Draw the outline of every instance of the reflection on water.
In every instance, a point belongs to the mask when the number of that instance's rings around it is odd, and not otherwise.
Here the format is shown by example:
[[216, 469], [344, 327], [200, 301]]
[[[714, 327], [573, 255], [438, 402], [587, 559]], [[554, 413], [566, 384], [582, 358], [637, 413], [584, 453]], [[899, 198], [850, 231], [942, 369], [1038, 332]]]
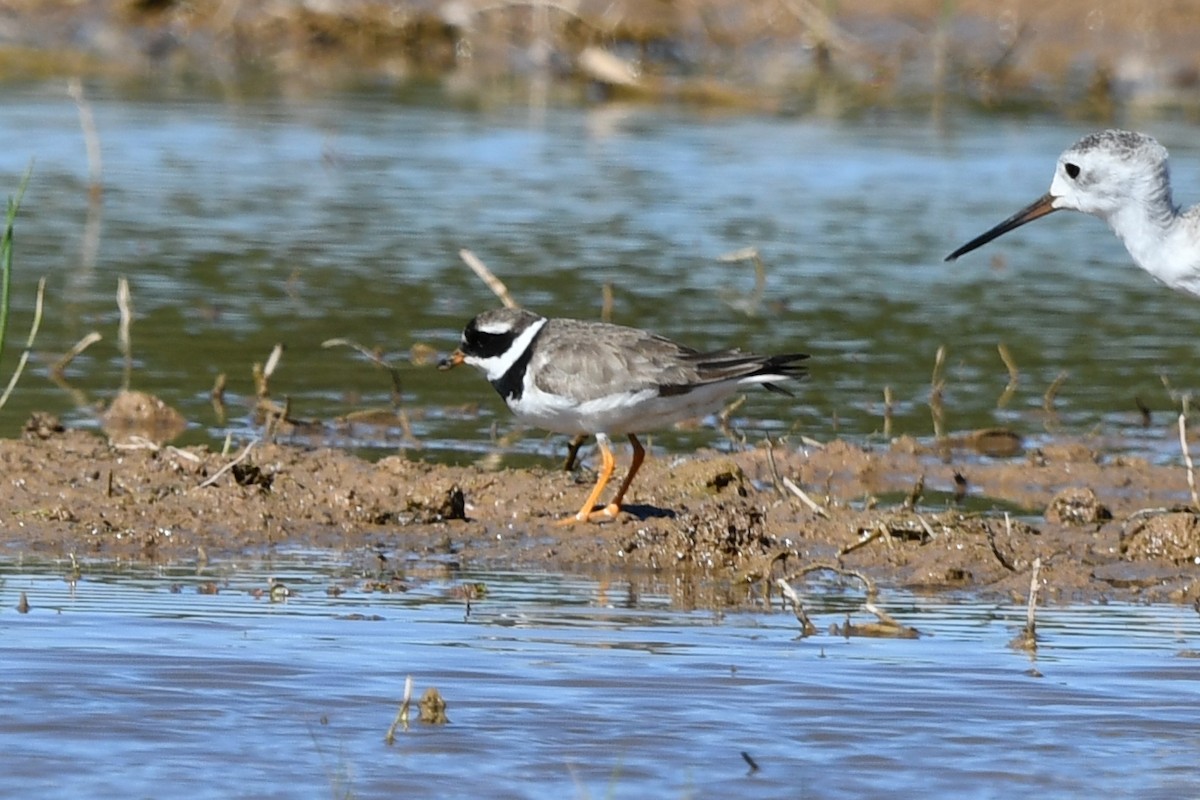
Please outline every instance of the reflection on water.
[[[80, 425], [121, 386], [115, 294], [118, 276], [129, 276], [133, 292], [134, 388], [160, 395], [192, 419], [191, 440], [212, 442], [253, 429], [251, 367], [281, 341], [288, 348], [271, 388], [299, 417], [326, 421], [353, 411], [391, 404], [388, 374], [347, 348], [323, 349], [323, 340], [346, 336], [400, 365], [406, 405], [426, 457], [454, 459], [488, 446], [493, 423], [508, 431], [510, 420], [479, 376], [407, 364], [414, 343], [448, 350], [466, 318], [497, 301], [458, 260], [458, 250], [469, 246], [501, 276], [521, 302], [556, 315], [596, 316], [606, 284], [614, 290], [614, 318], [698, 344], [812, 352], [812, 379], [795, 401], [756, 393], [735, 422], [750, 437], [796, 430], [818, 438], [872, 436], [882, 430], [885, 386], [894, 398], [892, 433], [930, 436], [929, 385], [937, 346], [946, 345], [946, 427], [951, 431], [1006, 424], [1029, 436], [1056, 430], [1133, 436], [1139, 449], [1174, 449], [1168, 414], [1158, 413], [1143, 431], [1135, 397], [1159, 413], [1173, 407], [1161, 376], [1182, 391], [1196, 385], [1193, 329], [1200, 308], [1133, 269], [1119, 243], [1096, 220], [1064, 216], [1024, 230], [958, 264], [941, 263], [949, 249], [1045, 188], [1057, 153], [1081, 133], [1075, 125], [961, 121], [943, 130], [906, 117], [840, 122], [754, 117], [712, 119], [640, 107], [550, 111], [535, 122], [521, 110], [465, 111], [438, 104], [402, 105], [387, 95], [360, 95], [291, 103], [223, 104], [199, 97], [129, 98], [97, 86], [86, 89], [102, 153], [102, 206], [88, 204], [89, 169], [78, 110], [63, 88], [50, 86], [6, 93], [0, 118], [0, 174], [11, 189], [32, 158], [35, 172], [18, 226], [15, 331], [25, 330], [36, 278], [49, 277], [48, 307], [32, 370], [8, 408], [9, 435], [32, 409], [52, 410]], [[1173, 154], [1179, 198], [1197, 198], [1200, 154], [1186, 125], [1154, 126]], [[327, 431], [334, 443], [391, 451], [404, 444], [400, 429], [360, 426]], [[93, 329], [104, 336], [66, 370], [76, 397], [45, 380], [48, 365]], [[767, 276], [761, 303], [746, 307], [756, 288], [753, 265], [719, 258], [750, 246], [760, 252]], [[1020, 372], [1018, 391], [1004, 408], [996, 408], [1009, 377], [996, 348], [1003, 341]], [[214, 411], [208, 392], [220, 373], [228, 375], [228, 408]], [[664, 437], [678, 445], [721, 440], [708, 429]], [[1042, 411], [1045, 390], [1065, 371], [1051, 417]], [[553, 450], [534, 434], [517, 449]]]
[[[0, 564], [0, 651], [7, 679], [0, 685], [0, 794], [16, 796], [367, 796], [610, 797], [684, 796], [813, 797], [1084, 795], [1187, 797], [1199, 792], [1195, 711], [1200, 698], [1195, 659], [1200, 620], [1192, 609], [1116, 605], [1043, 609], [1039, 616], [1040, 649], [1035, 663], [1006, 645], [1023, 624], [1024, 608], [900, 595], [883, 598], [888, 611], [924, 633], [918, 640], [797, 638], [796, 621], [785, 611], [678, 611], [653, 583], [505, 573], [458, 573], [433, 565], [409, 564], [404, 592], [366, 591], [368, 573], [329, 556], [308, 555], [192, 571], [85, 568], [77, 581], [68, 583], [69, 565]], [[418, 693], [435, 685], [449, 703], [449, 726], [414, 725], [390, 747], [384, 744], [408, 674]], [[840, 621], [859, 601], [825, 586], [806, 598], [821, 626]], [[293, 590], [285, 603], [260, 593], [274, 578]], [[467, 612], [461, 589], [470, 583], [486, 589]], [[14, 610], [21, 591], [30, 599], [27, 615]]]

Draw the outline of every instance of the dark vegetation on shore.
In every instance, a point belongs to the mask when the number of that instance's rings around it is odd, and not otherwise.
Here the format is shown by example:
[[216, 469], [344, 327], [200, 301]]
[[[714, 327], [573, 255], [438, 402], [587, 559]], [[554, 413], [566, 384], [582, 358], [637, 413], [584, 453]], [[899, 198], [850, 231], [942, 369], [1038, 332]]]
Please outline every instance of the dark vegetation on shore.
[[0, 14], [0, 75], [9, 80], [99, 76], [119, 80], [170, 81], [228, 92], [314, 92], [441, 83], [468, 103], [541, 102], [595, 102], [610, 98], [782, 113], [856, 114], [873, 109], [941, 112], [950, 107], [999, 112], [1049, 112], [1102, 121], [1134, 112], [1196, 114], [1200, 98], [1200, 58], [1194, 42], [1200, 27], [1200, 2], [1130, 4], [1121, 0], [1015, 0], [999, 5], [987, 0], [761, 0], [749, 3], [738, 0], [574, 0], [274, 0], [195, 3], [182, 0], [8, 0]]

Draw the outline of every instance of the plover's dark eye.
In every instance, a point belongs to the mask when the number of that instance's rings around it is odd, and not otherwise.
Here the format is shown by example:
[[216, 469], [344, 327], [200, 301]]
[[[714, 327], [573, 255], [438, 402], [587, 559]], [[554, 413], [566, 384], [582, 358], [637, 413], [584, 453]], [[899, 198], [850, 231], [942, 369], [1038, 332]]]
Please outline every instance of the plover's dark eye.
[[1077, 164], [1071, 163], [1067, 163], [1065, 166], [1065, 171], [1071, 179], [1077, 179], [1081, 170]]

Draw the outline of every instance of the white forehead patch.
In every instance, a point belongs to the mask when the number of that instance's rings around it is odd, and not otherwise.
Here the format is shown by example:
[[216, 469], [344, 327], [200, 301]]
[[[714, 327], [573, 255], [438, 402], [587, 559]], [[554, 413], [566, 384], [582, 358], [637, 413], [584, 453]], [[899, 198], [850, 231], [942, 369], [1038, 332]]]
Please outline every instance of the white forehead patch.
[[477, 324], [476, 329], [481, 332], [495, 335], [509, 333], [512, 329], [512, 323], [501, 320], [487, 323], [481, 325]]

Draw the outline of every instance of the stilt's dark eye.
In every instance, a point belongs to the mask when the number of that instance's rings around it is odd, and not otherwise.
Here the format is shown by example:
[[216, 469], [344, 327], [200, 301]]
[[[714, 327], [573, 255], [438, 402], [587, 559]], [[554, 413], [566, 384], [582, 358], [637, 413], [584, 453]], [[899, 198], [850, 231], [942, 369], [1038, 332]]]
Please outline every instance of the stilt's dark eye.
[[1071, 163], [1067, 163], [1065, 166], [1065, 171], [1071, 179], [1077, 179], [1080, 173], [1080, 168], [1077, 164]]

